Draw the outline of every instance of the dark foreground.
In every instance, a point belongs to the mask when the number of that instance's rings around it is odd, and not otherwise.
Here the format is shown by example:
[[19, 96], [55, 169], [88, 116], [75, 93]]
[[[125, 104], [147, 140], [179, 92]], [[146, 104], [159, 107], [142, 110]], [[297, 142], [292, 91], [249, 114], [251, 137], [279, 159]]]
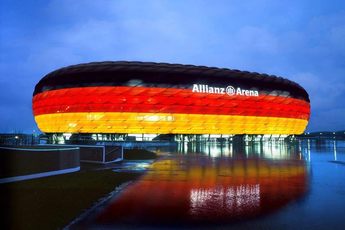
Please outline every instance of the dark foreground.
[[53, 229], [62, 228], [68, 224], [84, 211], [89, 208], [101, 198], [105, 196], [122, 183], [136, 179], [140, 175], [125, 173], [117, 174], [110, 170], [104, 170], [100, 171], [94, 171], [80, 172], [37, 179], [0, 185], [1, 193], [2, 191], [1, 202], [2, 209], [5, 211], [4, 223], [7, 227], [1, 229]]
[[[1, 229], [55, 229], [62, 228], [69, 224], [80, 215], [91, 208], [101, 200], [104, 199], [116, 188], [124, 183], [135, 180], [142, 174], [142, 170], [137, 170], [135, 165], [125, 172], [114, 172], [113, 168], [126, 166], [128, 169], [128, 163], [102, 166], [91, 164], [82, 164], [81, 171], [79, 172], [43, 178], [24, 181], [5, 184], [0, 184], [2, 210], [6, 214], [2, 216]], [[125, 159], [134, 160], [144, 159], [147, 160], [157, 158], [154, 153], [143, 150], [129, 150], [125, 152]]]

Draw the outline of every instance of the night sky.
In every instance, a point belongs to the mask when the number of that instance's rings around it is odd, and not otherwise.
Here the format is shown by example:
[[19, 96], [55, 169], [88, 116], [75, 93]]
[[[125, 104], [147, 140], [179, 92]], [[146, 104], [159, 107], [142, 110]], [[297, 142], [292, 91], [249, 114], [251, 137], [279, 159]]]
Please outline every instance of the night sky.
[[47, 73], [64, 66], [93, 61], [115, 61], [119, 60], [164, 62], [210, 66], [251, 71], [281, 76], [297, 82], [309, 92], [311, 103], [311, 118], [307, 131], [345, 130], [345, 1], [304, 0], [220, 1], [127, 1], [92, 1], [62, 0], [12, 1], [2, 0], [0, 4], [0, 118], [0, 132], [22, 132], [26, 133], [39, 132], [32, 115], [31, 100], [35, 84]]

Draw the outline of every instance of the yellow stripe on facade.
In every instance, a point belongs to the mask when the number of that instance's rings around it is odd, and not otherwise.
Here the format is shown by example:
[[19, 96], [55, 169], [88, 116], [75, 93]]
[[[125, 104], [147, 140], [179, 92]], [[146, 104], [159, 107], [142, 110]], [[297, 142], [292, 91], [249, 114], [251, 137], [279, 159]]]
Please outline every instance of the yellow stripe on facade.
[[138, 113], [100, 112], [63, 113], [46, 114], [35, 116], [35, 120], [42, 131], [48, 133], [60, 133], [64, 132], [73, 133], [131, 133], [160, 134], [256, 134], [301, 134], [305, 129], [308, 122], [307, 120], [291, 118], [246, 116], [218, 115], [184, 114], [152, 113]]

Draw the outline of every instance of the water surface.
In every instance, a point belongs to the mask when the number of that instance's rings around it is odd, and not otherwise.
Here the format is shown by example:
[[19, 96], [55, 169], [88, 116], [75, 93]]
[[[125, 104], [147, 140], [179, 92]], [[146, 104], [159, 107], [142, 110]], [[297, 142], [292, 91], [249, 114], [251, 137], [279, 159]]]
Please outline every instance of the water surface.
[[341, 141], [325, 140], [305, 140], [298, 143], [273, 142], [268, 143], [258, 142], [250, 142], [242, 144], [182, 144], [168, 156], [162, 157], [151, 165], [146, 173], [141, 179], [134, 183], [113, 199], [107, 207], [98, 214], [95, 220], [96, 226], [109, 227], [159, 227], [177, 228], [181, 227], [210, 228], [210, 227], [244, 229], [250, 228], [281, 229], [344, 229], [345, 207], [345, 143]]

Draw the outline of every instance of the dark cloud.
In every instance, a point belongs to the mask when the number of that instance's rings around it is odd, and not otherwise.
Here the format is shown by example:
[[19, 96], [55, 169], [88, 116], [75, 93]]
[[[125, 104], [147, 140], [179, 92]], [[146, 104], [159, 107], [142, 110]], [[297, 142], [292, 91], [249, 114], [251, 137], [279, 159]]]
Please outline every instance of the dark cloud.
[[1, 1], [0, 46], [1, 102], [0, 111], [3, 120], [0, 124], [0, 132], [9, 132], [16, 126], [27, 132], [36, 129], [31, 112], [31, 97], [34, 86], [45, 74], [59, 67], [83, 62], [109, 60], [132, 60], [166, 62], [225, 67], [279, 75], [298, 82], [309, 92], [312, 105], [312, 114], [308, 130], [336, 130], [345, 129], [344, 113], [345, 67], [343, 63], [345, 58], [345, 5], [342, 1], [276, 1], [272, 0], [260, 1], [146, 1], [140, 5], [137, 1], [57, 1], [37, 1], [33, 2]]

